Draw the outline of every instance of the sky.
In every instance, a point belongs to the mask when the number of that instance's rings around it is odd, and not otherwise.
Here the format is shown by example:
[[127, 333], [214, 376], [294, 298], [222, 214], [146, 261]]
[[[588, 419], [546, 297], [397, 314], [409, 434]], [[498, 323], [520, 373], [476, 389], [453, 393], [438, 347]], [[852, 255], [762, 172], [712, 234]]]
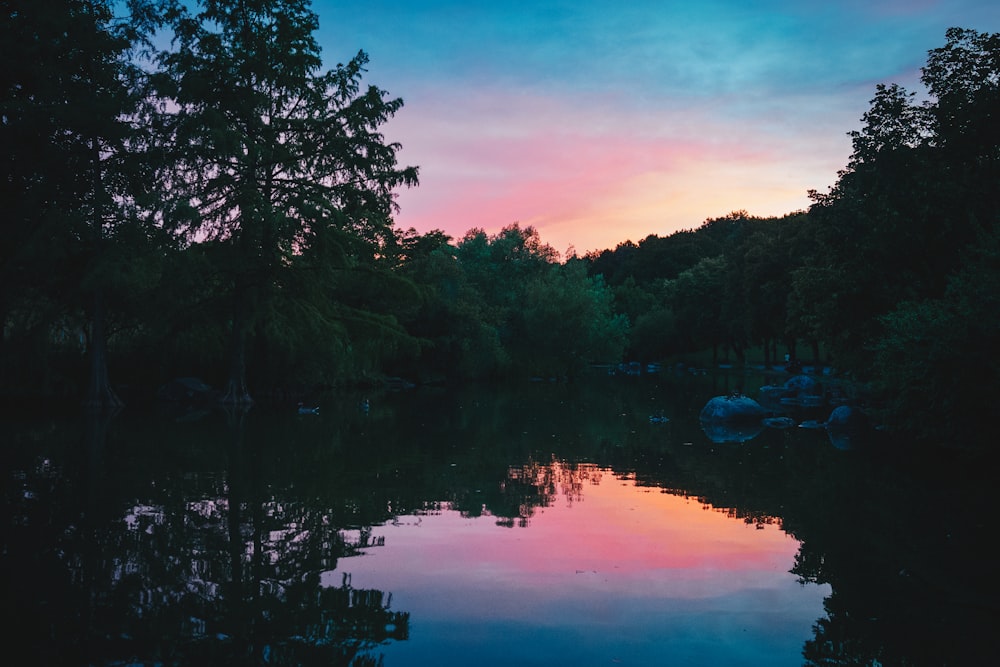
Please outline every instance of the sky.
[[[791, 572], [800, 543], [774, 523], [754, 525], [698, 500], [635, 484], [595, 465], [579, 464], [572, 473], [555, 461], [538, 478], [557, 480], [548, 506], [535, 508], [525, 526], [501, 527], [494, 516], [467, 517], [452, 509], [396, 517], [395, 521], [375, 527], [371, 538], [376, 544], [357, 557], [343, 558], [320, 579], [327, 586], [339, 586], [347, 574], [354, 589], [376, 589], [391, 594], [392, 610], [410, 613], [409, 640], [378, 647], [387, 664], [502, 664], [647, 665], [663, 663], [697, 665], [802, 665], [802, 644], [812, 636], [812, 625], [824, 615], [823, 599], [831, 593], [829, 585], [803, 585]], [[570, 500], [563, 482], [582, 481], [578, 496]]]
[[848, 132], [858, 128], [878, 83], [897, 83], [920, 94], [919, 74], [929, 50], [943, 45], [946, 28], [955, 26], [1000, 33], [1000, 3], [995, 0], [546, 0], [514, 2], [467, 0], [313, 0], [320, 22], [318, 36], [327, 68], [365, 51], [370, 59], [365, 82], [404, 100], [404, 107], [383, 127], [386, 140], [400, 143], [399, 163], [420, 167], [420, 186], [399, 192], [396, 226], [424, 233], [438, 228], [457, 240], [474, 227], [492, 234], [511, 223], [536, 227], [542, 240], [564, 255], [605, 249], [653, 235], [665, 236], [740, 209], [757, 216], [779, 216], [809, 207], [808, 189], [825, 192], [852, 152]]

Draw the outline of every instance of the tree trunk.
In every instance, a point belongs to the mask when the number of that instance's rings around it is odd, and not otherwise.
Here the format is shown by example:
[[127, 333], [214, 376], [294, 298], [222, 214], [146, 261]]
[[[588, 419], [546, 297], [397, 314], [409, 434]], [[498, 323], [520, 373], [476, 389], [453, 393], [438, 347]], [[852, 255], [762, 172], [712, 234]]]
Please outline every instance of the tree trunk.
[[89, 376], [87, 392], [83, 403], [85, 407], [92, 409], [117, 408], [123, 407], [123, 403], [111, 387], [108, 370], [107, 355], [107, 343], [105, 325], [106, 315], [102, 289], [96, 288], [94, 295], [94, 305], [91, 320], [90, 342], [88, 350], [89, 362]]
[[745, 367], [745, 359], [746, 359], [744, 346], [740, 343], [735, 343], [731, 345], [734, 354], [736, 366], [741, 367]]
[[237, 285], [234, 291], [234, 309], [230, 345], [230, 353], [229, 376], [225, 390], [220, 402], [227, 405], [242, 406], [252, 405], [253, 401], [246, 386], [245, 363], [247, 324], [246, 318], [248, 290], [244, 285]]
[[[88, 351], [90, 364], [88, 386], [83, 406], [91, 409], [120, 408], [123, 404], [111, 387], [109, 377], [107, 359], [106, 312], [103, 289], [99, 284], [94, 288], [93, 299], [93, 309], [90, 326], [90, 343]], [[102, 202], [104, 191], [100, 153], [100, 145], [96, 137], [90, 140], [91, 159], [93, 208], [91, 221], [94, 247], [99, 262], [104, 244], [104, 218]]]
[[226, 598], [231, 606], [233, 617], [238, 619], [241, 626], [245, 624], [246, 619], [242, 618], [242, 611], [246, 606], [244, 580], [244, 558], [246, 550], [242, 529], [243, 523], [242, 510], [247, 500], [244, 489], [245, 441], [245, 406], [224, 407], [227, 418], [227, 423], [230, 434], [229, 445], [227, 488], [228, 511], [227, 520], [231, 577], [230, 586], [225, 592]]
[[7, 359], [8, 354], [6, 333], [7, 329], [8, 306], [5, 299], [0, 306], [0, 388], [6, 388], [7, 384], [7, 370], [8, 366]]

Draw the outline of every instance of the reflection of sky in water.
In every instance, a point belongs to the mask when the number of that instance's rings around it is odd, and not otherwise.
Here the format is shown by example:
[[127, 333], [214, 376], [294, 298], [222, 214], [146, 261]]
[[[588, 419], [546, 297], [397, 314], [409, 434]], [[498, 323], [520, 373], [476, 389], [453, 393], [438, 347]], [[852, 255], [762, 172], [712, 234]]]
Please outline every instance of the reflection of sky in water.
[[799, 544], [774, 525], [755, 526], [705, 507], [696, 500], [663, 493], [593, 470], [578, 497], [558, 494], [550, 507], [537, 509], [525, 529], [498, 527], [495, 517], [467, 518], [448, 510], [436, 514], [400, 517], [397, 523], [375, 528], [375, 538], [384, 536], [386, 546], [368, 549], [366, 556], [344, 559], [325, 581], [337, 585], [343, 572], [351, 573], [353, 586], [378, 588], [392, 594], [392, 608], [411, 613], [410, 640], [383, 647], [387, 667], [405, 664], [634, 665], [800, 665], [802, 645], [811, 635], [812, 624], [823, 615], [822, 598], [830, 593], [828, 586], [800, 585], [789, 572]]

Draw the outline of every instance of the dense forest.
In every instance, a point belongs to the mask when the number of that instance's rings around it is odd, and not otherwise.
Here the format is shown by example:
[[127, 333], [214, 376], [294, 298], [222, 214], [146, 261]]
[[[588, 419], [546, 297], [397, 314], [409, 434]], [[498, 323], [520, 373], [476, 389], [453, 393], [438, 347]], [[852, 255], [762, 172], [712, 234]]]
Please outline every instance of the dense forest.
[[897, 85], [879, 85], [853, 139], [853, 153], [829, 192], [811, 192], [812, 207], [777, 218], [758, 218], [739, 211], [678, 233], [563, 259], [530, 227], [511, 224], [494, 235], [474, 228], [459, 239], [395, 226], [395, 193], [418, 184], [418, 169], [397, 164], [398, 145], [386, 141], [379, 129], [403, 107], [401, 100], [365, 81], [366, 53], [325, 71], [314, 34], [319, 23], [307, 0], [201, 0], [195, 11], [174, 0], [61, 0], [56, 3], [0, 0], [0, 141], [3, 242], [0, 252], [0, 389], [7, 399], [53, 397], [106, 407], [148, 394], [172, 377], [200, 377], [220, 389], [220, 400], [236, 405], [307, 390], [400, 377], [414, 383], [535, 376], [571, 378], [595, 362], [672, 362], [696, 354], [743, 365], [751, 352], [766, 366], [791, 355], [829, 365], [866, 388], [887, 427], [944, 442], [964, 442], [981, 428], [999, 385], [1000, 293], [1000, 35], [953, 27], [926, 59], [920, 96]]

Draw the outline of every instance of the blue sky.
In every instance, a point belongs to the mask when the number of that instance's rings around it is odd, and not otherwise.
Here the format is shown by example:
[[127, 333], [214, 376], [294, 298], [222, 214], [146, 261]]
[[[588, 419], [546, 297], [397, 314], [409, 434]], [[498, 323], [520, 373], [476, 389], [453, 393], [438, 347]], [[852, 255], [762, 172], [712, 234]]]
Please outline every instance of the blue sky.
[[896, 82], [919, 92], [919, 71], [929, 49], [943, 45], [945, 29], [955, 26], [1000, 33], [1000, 3], [995, 0], [813, 2], [713, 0], [652, 2], [647, 0], [506, 2], [390, 0], [314, 0], [324, 57], [330, 67], [363, 49], [371, 56], [366, 81], [404, 99], [406, 105], [384, 129], [388, 139], [402, 143], [401, 161], [421, 168], [421, 186], [400, 193], [397, 225], [422, 231], [441, 229], [458, 238], [473, 226], [492, 232], [512, 222], [536, 226], [544, 240], [563, 253], [571, 246], [580, 253], [700, 225], [703, 220], [743, 208], [756, 215], [779, 215], [808, 207], [807, 189], [828, 189], [850, 154], [849, 130], [856, 129], [878, 82]]

